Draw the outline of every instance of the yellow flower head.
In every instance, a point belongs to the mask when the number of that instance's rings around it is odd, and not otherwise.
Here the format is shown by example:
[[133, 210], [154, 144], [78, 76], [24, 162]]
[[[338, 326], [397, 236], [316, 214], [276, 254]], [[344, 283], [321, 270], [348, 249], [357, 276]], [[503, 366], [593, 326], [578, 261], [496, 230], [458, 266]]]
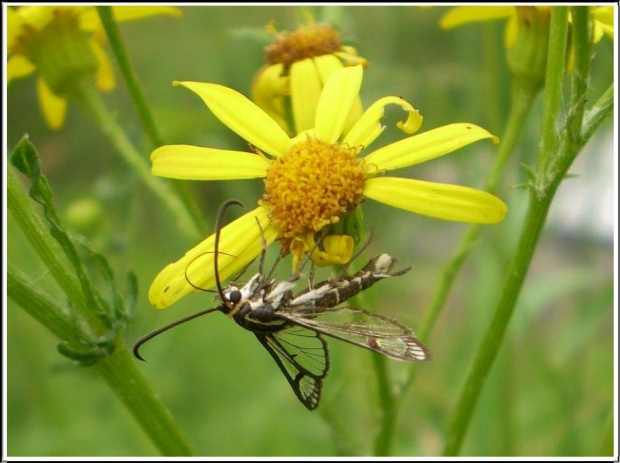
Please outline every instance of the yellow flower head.
[[[440, 26], [447, 29], [468, 23], [501, 19], [506, 19], [508, 20], [505, 32], [505, 44], [506, 48], [511, 48], [517, 38], [519, 21], [518, 14], [518, 7], [512, 6], [463, 6], [451, 8], [441, 19]], [[599, 42], [605, 33], [613, 40], [614, 35], [613, 28], [613, 6], [607, 6], [603, 7], [591, 7], [593, 34], [593, 42]], [[552, 8], [547, 6], [537, 6], [538, 9], [547, 9]]]
[[[264, 178], [265, 190], [258, 207], [222, 229], [219, 262], [220, 277], [226, 278], [245, 266], [261, 252], [261, 235], [268, 244], [277, 239], [295, 255], [294, 261], [314, 249], [312, 257], [318, 265], [328, 265], [351, 255], [352, 243], [348, 237], [333, 236], [318, 250], [313, 246], [321, 230], [334, 223], [357, 206], [366, 197], [395, 207], [441, 219], [484, 224], [496, 223], [504, 219], [507, 207], [501, 200], [486, 192], [466, 187], [384, 176], [389, 171], [421, 163], [449, 153], [481, 139], [498, 139], [484, 129], [469, 123], [452, 124], [398, 141], [364, 156], [359, 156], [385, 129], [380, 123], [386, 105], [397, 104], [407, 113], [407, 120], [397, 126], [410, 135], [419, 129], [422, 119], [417, 110], [402, 98], [390, 96], [378, 100], [362, 115], [345, 135], [343, 129], [360, 90], [363, 74], [362, 65], [337, 69], [326, 82], [318, 101], [313, 127], [292, 138], [265, 112], [238, 92], [217, 84], [190, 82], [175, 83], [194, 91], [206, 104], [216, 117], [257, 149], [255, 153], [224, 150], [183, 145], [169, 145], [158, 148], [151, 154], [152, 172], [156, 175], [180, 179], [205, 180], [222, 180]], [[164, 268], [155, 279], [149, 291], [150, 300], [157, 308], [165, 308], [194, 290], [188, 279], [196, 286], [206, 288], [215, 284], [213, 270], [214, 235], [186, 253], [184, 257]]]
[[[23, 6], [16, 9], [7, 8], [7, 46], [9, 58], [7, 65], [7, 81], [28, 76], [37, 71], [39, 75], [37, 86], [39, 100], [45, 120], [51, 128], [58, 129], [63, 125], [66, 113], [67, 99], [75, 85], [82, 79], [94, 78], [99, 91], [110, 91], [114, 86], [114, 77], [110, 62], [102, 47], [104, 36], [95, 7], [89, 6]], [[180, 16], [180, 11], [174, 7], [115, 7], [113, 9], [117, 21], [127, 21], [160, 14]]]
[[[309, 24], [299, 26], [295, 31], [284, 31], [277, 33], [272, 44], [266, 48], [266, 65], [258, 71], [252, 86], [252, 100], [275, 120], [289, 134], [296, 134], [313, 127], [317, 104], [324, 84], [333, 72], [343, 67], [361, 64], [367, 67], [368, 61], [358, 56], [354, 48], [343, 45], [340, 35], [331, 25], [323, 23], [314, 23], [311, 19]], [[363, 111], [359, 98], [353, 107], [344, 128], [346, 133]], [[287, 109], [290, 105], [292, 113], [288, 118]]]

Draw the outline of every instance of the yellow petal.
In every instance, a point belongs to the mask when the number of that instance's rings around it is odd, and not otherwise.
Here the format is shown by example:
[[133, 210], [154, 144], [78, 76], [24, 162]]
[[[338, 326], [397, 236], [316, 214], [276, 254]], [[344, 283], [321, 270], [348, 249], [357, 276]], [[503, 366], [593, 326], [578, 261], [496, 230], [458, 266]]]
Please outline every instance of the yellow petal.
[[240, 93], [222, 85], [194, 82], [179, 82], [175, 81], [173, 85], [181, 85], [193, 91], [202, 99], [217, 118], [240, 136], [261, 150], [274, 156], [280, 156], [286, 154], [291, 145], [291, 141], [281, 127], [260, 108]]
[[266, 158], [260, 155], [242, 152], [205, 148], [187, 145], [166, 145], [157, 149], [151, 154], [152, 168], [152, 173], [159, 176], [178, 179], [201, 180], [223, 180], [260, 178], [265, 176], [270, 163]]
[[506, 18], [516, 13], [515, 8], [511, 6], [501, 7], [503, 6], [462, 6], [450, 9], [440, 20], [440, 26], [443, 28], [450, 28], [467, 23], [505, 18]]
[[465, 123], [457, 123], [438, 128], [391, 144], [377, 150], [365, 157], [366, 165], [373, 164], [380, 170], [391, 170], [415, 165], [447, 154], [481, 139], [491, 138], [494, 143], [498, 143], [499, 139], [484, 129], [473, 124]]
[[[346, 57], [351, 59], [345, 61], [348, 65], [353, 66], [359, 64], [364, 64], [368, 62], [365, 59], [357, 57], [344, 53], [335, 53], [320, 56], [313, 58], [314, 62], [319, 72], [323, 86], [332, 73], [344, 67], [342, 61], [336, 57], [339, 56]], [[347, 135], [351, 128], [363, 114], [363, 107], [359, 95], [354, 101], [351, 109], [343, 128], [343, 134]], [[354, 60], [353, 58], [358, 58]]]
[[39, 6], [26, 6], [18, 8], [17, 12], [23, 23], [38, 30], [40, 30], [48, 24], [52, 19], [56, 11], [62, 9], [78, 11], [80, 10], [73, 7]]
[[16, 9], [8, 7], [5, 10], [7, 14], [7, 48], [10, 54], [11, 49], [14, 44], [16, 38], [21, 34], [23, 25], [23, 20], [18, 13]]
[[389, 104], [395, 104], [401, 106], [402, 109], [408, 113], [407, 119], [404, 123], [400, 120], [397, 124], [397, 127], [409, 134], [415, 133], [420, 128], [423, 118], [415, 108], [402, 98], [390, 96], [380, 99], [368, 108], [351, 129], [343, 141], [350, 146], [356, 146], [367, 147], [377, 138], [384, 128], [379, 122], [385, 113], [385, 107]]
[[355, 100], [358, 97], [363, 75], [363, 69], [361, 65], [343, 68], [334, 72], [325, 84], [319, 100], [316, 114], [315, 127], [317, 136], [322, 140], [328, 143], [332, 143], [338, 140], [342, 133], [343, 129]]
[[102, 47], [96, 40], [92, 39], [89, 42], [96, 58], [98, 63], [98, 66], [96, 74], [96, 86], [101, 91], [109, 91], [113, 89], [115, 85], [115, 81], [113, 69], [110, 60]]
[[42, 78], [39, 78], [37, 82], [37, 90], [39, 101], [44, 118], [49, 127], [53, 129], [59, 129], [64, 123], [67, 105], [67, 100], [56, 95], [52, 92]]
[[510, 49], [515, 42], [517, 38], [519, 30], [519, 20], [517, 15], [513, 15], [508, 19], [505, 30], [504, 35], [504, 45], [506, 49]]
[[9, 84], [12, 80], [30, 75], [35, 71], [35, 65], [32, 63], [25, 57], [21, 55], [15, 55], [8, 59], [7, 68], [7, 84]]
[[[155, 6], [151, 7], [137, 6], [113, 6], [113, 11], [116, 21], [121, 22], [125, 22], [158, 15], [165, 15], [178, 17], [182, 15], [181, 10], [172, 6]], [[82, 29], [91, 31], [102, 28], [96, 8], [92, 7], [80, 14], [80, 25]]]
[[315, 65], [313, 59], [309, 58], [293, 63], [290, 69], [290, 94], [296, 133], [313, 128], [319, 99], [322, 88], [322, 84], [317, 67]]
[[354, 246], [354, 241], [352, 237], [347, 235], [329, 235], [324, 238], [322, 242], [324, 251], [317, 248], [312, 252], [312, 261], [319, 266], [325, 266], [337, 264], [343, 265], [347, 263], [351, 257]]
[[252, 100], [283, 128], [283, 130], [290, 134], [292, 130], [286, 121], [284, 103], [284, 97], [289, 94], [289, 77], [283, 75], [283, 65], [281, 63], [269, 66], [265, 66], [258, 71], [252, 83]]
[[330, 76], [336, 71], [344, 67], [341, 61], [337, 57], [332, 54], [328, 54], [312, 58], [318, 71], [321, 80], [322, 86], [326, 83]]
[[[159, 309], [166, 308], [186, 295], [197, 290], [189, 284], [187, 280], [197, 287], [206, 289], [211, 288], [215, 285], [214, 263], [213, 256], [216, 235], [212, 235], [190, 250], [179, 260], [165, 267], [156, 277], [149, 290], [149, 301]], [[270, 224], [267, 211], [261, 206], [246, 214], [224, 227], [221, 231], [218, 262], [220, 277], [224, 285], [229, 277], [243, 268], [259, 255], [262, 249], [261, 233], [268, 244], [274, 241], [277, 236], [277, 231]], [[260, 223], [260, 229], [256, 220]]]
[[412, 212], [440, 219], [470, 223], [487, 224], [498, 223], [504, 219], [507, 209], [506, 204], [498, 198], [484, 191], [456, 185], [443, 184], [403, 178], [388, 178], [372, 178], [365, 183], [364, 195], [377, 201]]

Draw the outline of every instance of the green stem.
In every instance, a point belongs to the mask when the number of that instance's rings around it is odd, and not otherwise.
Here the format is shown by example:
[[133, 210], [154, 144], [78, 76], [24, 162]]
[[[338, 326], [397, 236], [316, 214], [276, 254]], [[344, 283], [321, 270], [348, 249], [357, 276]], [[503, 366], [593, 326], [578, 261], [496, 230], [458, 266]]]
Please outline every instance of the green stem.
[[151, 174], [149, 165], [127, 137], [123, 130], [105, 106], [98, 92], [91, 85], [85, 85], [76, 91], [78, 99], [90, 112], [102, 130], [112, 143], [124, 162], [130, 166], [142, 182], [161, 202], [176, 219], [178, 227], [191, 239], [195, 239], [200, 236], [200, 232], [181, 200], [163, 180]]
[[581, 142], [581, 146], [584, 146], [605, 119], [612, 113], [614, 102], [614, 87], [612, 83], [590, 110], [586, 111], [583, 118], [583, 122]]
[[447, 445], [444, 451], [445, 456], [456, 455], [459, 450], [482, 387], [486, 380], [488, 373], [502, 341], [534, 252], [537, 243], [544, 224], [553, 194], [541, 200], [537, 200], [535, 195], [531, 195], [531, 201], [525, 224], [517, 250], [508, 269], [502, 291], [502, 295], [498, 304], [492, 321], [480, 346], [464, 387], [461, 392], [455, 414], [448, 431]]
[[381, 424], [379, 433], [375, 441], [374, 456], [389, 456], [391, 452], [391, 448], [396, 422], [397, 407], [396, 406], [396, 398], [390, 385], [389, 373], [386, 358], [380, 355], [373, 353], [373, 363], [377, 379], [379, 395], [379, 400], [382, 412]]
[[553, 7], [552, 11], [549, 38], [549, 46], [547, 61], [547, 70], [545, 78], [545, 95], [541, 125], [541, 137], [538, 148], [537, 169], [541, 169], [546, 165], [548, 156], [555, 151], [558, 138], [556, 125], [562, 99], [562, 85], [565, 74], [565, 68], [567, 41], [568, 9], [564, 7]]
[[[503, 172], [520, 136], [537, 93], [528, 90], [514, 83], [513, 86], [511, 112], [499, 146], [497, 156], [486, 181], [486, 190], [494, 194], [498, 188]], [[456, 277], [470, 250], [475, 246], [480, 230], [480, 224], [471, 224], [462, 237], [456, 252], [449, 262], [445, 266], [437, 288], [425, 317], [417, 334], [420, 339], [424, 341], [428, 339], [444, 306]], [[382, 428], [381, 444], [384, 454], [389, 454], [391, 443], [391, 432], [395, 427], [395, 423], [398, 417], [398, 412], [402, 399], [413, 383], [415, 378], [415, 366], [412, 366], [403, 385], [390, 403], [390, 408], [385, 410], [385, 422]]]
[[72, 266], [67, 259], [64, 252], [58, 243], [52, 237], [49, 232], [49, 228], [35, 212], [32, 206], [32, 202], [15, 176], [13, 168], [7, 168], [7, 199], [8, 209], [28, 240], [47, 267], [53, 277], [79, 312], [93, 329], [96, 334], [101, 335], [107, 330], [102, 321], [88, 305], [81, 286]]
[[128, 89], [138, 112], [143, 125], [147, 133], [155, 146], [161, 146], [166, 144], [157, 127], [151, 111], [147, 103], [146, 99], [130, 61], [120, 35], [113, 11], [111, 6], [97, 6], [97, 11], [102, 25], [105, 30], [111, 48], [115, 56]]
[[[158, 147], [167, 144], [156, 124], [153, 115], [129, 58], [121, 37], [114, 15], [112, 7], [108, 6], [96, 6], [97, 10], [112, 50], [115, 56], [122, 74], [143, 126], [154, 146]], [[198, 230], [206, 231], [209, 227], [195, 199], [189, 189], [187, 181], [171, 180], [171, 184], [190, 214]]]
[[68, 341], [76, 341], [77, 339], [73, 321], [60, 304], [49, 296], [33, 286], [33, 285], [19, 269], [9, 263], [7, 275], [7, 288], [8, 296], [23, 308], [33, 317], [59, 338]]
[[[458, 454], [479, 397], [491, 367], [504, 338], [505, 333], [530, 265], [532, 258], [545, 223], [548, 212], [555, 193], [576, 155], [574, 144], [552, 141], [558, 137], [556, 126], [559, 119], [559, 105], [554, 104], [562, 90], [562, 77], [564, 73], [564, 61], [556, 58], [565, 55], [568, 12], [566, 7], [554, 7], [552, 11], [550, 32], [549, 55], [547, 65], [544, 114], [538, 156], [536, 187], [531, 189], [528, 211], [517, 248], [511, 260], [504, 282], [500, 298], [495, 310], [493, 318], [478, 350], [465, 384], [460, 394], [455, 413], [449, 427], [444, 455], [451, 456]], [[573, 138], [565, 133], [571, 130], [570, 123], [559, 139]], [[553, 171], [546, 169], [547, 164], [555, 167]], [[573, 95], [572, 101], [579, 100], [579, 96]], [[578, 70], [587, 73], [587, 68]]]
[[[135, 362], [124, 344], [117, 341], [115, 352], [100, 361], [93, 367], [124, 404], [163, 455], [170, 456], [184, 456], [195, 455], [194, 450], [173, 420], [169, 412], [160, 400], [137, 368]], [[35, 288], [19, 270], [9, 265], [7, 280], [8, 295], [43, 325], [63, 341], [76, 341], [80, 336], [75, 330], [76, 323], [63, 311], [61, 306], [47, 295]]]
[[116, 348], [112, 354], [100, 361], [93, 367], [100, 375], [141, 426], [161, 453], [166, 456], [190, 456], [196, 454], [192, 446], [182, 433], [170, 414], [139, 370], [127, 347], [124, 343], [118, 342]]

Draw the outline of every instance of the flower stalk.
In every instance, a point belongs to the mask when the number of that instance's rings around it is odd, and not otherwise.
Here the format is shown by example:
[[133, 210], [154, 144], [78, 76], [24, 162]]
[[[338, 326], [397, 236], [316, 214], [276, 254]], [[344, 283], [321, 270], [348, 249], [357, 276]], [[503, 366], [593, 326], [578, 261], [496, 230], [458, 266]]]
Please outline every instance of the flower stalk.
[[507, 270], [501, 294], [490, 325], [481, 343], [463, 389], [460, 394], [456, 409], [448, 430], [447, 441], [443, 454], [449, 456], [458, 454], [469, 425], [473, 412], [504, 337], [545, 223], [554, 195], [583, 144], [582, 123], [590, 59], [588, 28], [588, 11], [586, 7], [575, 7], [573, 17], [573, 31], [575, 40], [586, 42], [576, 46], [577, 54], [572, 79], [570, 105], [564, 126], [558, 134], [557, 128], [563, 120], [559, 104], [561, 99], [568, 23], [568, 7], [554, 7], [551, 16], [549, 54], [547, 64], [544, 115], [536, 169], [530, 184], [529, 206], [518, 244]]

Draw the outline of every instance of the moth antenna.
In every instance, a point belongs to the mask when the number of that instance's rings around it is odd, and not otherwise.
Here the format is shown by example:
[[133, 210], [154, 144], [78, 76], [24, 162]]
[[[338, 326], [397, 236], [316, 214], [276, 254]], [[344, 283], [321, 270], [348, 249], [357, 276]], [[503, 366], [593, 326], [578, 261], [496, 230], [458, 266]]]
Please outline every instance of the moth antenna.
[[264, 261], [265, 259], [267, 248], [267, 243], [264, 237], [264, 234], [263, 229], [257, 216], [255, 219], [259, 229], [261, 240], [261, 251], [259, 263], [259, 274], [263, 274]]
[[168, 330], [186, 322], [207, 314], [216, 311], [223, 311], [223, 306], [218, 306], [218, 307], [202, 311], [183, 318], [171, 323], [148, 334], [142, 337], [136, 341], [133, 347], [133, 353], [135, 357], [142, 361], [146, 360], [140, 355], [139, 350], [142, 345], [148, 341]]
[[218, 293], [223, 304], [227, 305], [225, 299], [224, 294], [219, 275], [218, 259], [219, 253], [219, 243], [222, 226], [223, 216], [225, 212], [228, 207], [234, 204], [241, 205], [239, 206], [244, 207], [242, 203], [238, 200], [234, 199], [229, 199], [221, 205], [218, 211], [216, 222], [216, 230], [214, 252], [214, 271]]
[[373, 236], [373, 231], [374, 230], [370, 229], [367, 240], [353, 256], [343, 267], [338, 274], [337, 278], [340, 279], [344, 277], [346, 273], [353, 261], [357, 259], [362, 253], [368, 247]]
[[[214, 253], [214, 251], [207, 251], [196, 256], [187, 266], [184, 272], [185, 279], [187, 283], [195, 289], [200, 291], [213, 293], [217, 293], [218, 292], [210, 289], [208, 289], [202, 288], [192, 283], [189, 278], [187, 274], [187, 272], [190, 266], [200, 257], [207, 254]], [[222, 252], [219, 253], [224, 254], [233, 257], [237, 257], [233, 255], [228, 253]]]

